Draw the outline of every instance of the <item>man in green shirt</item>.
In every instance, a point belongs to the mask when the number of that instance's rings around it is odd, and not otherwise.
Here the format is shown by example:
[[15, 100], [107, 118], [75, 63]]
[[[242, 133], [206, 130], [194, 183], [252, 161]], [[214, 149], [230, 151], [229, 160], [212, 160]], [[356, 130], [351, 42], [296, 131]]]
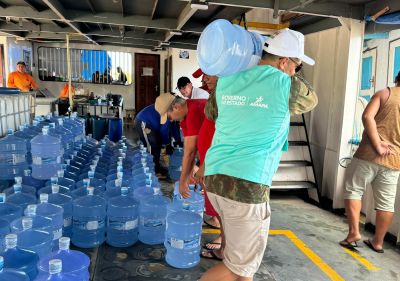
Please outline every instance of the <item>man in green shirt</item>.
[[303, 62], [313, 65], [315, 61], [304, 55], [304, 37], [300, 32], [284, 29], [267, 41], [261, 62], [256, 67], [218, 80], [216, 95], [218, 114], [213, 142], [206, 155], [205, 166], [206, 183], [209, 199], [221, 218], [225, 235], [224, 261], [202, 275], [201, 281], [222, 280], [252, 280], [260, 265], [266, 248], [270, 220], [269, 195], [269, 188], [280, 161], [282, 151], [287, 149], [287, 139], [290, 121], [289, 100], [291, 78], [300, 67]]

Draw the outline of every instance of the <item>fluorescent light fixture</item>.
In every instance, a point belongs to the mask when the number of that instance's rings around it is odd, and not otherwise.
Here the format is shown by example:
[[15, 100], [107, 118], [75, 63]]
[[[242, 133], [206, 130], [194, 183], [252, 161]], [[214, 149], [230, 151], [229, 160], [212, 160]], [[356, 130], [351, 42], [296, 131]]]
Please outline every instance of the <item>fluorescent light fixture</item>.
[[170, 44], [170, 42], [168, 41], [163, 41], [165, 42], [160, 42], [160, 46], [169, 46]]
[[183, 34], [182, 31], [178, 30], [171, 30], [169, 31], [171, 35], [175, 35], [180, 36]]
[[208, 10], [208, 3], [206, 2], [199, 2], [195, 1], [197, 2], [192, 1], [191, 3], [191, 7], [192, 9], [203, 10]]

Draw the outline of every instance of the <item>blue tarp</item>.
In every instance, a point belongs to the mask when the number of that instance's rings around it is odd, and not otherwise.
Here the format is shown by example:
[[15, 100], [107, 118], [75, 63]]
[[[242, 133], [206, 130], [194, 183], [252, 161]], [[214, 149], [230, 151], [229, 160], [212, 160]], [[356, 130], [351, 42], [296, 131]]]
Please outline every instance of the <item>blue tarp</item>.
[[[375, 22], [379, 24], [400, 24], [400, 12], [397, 12], [393, 13], [381, 16], [376, 19]], [[368, 16], [364, 19], [367, 21], [372, 21], [372, 20], [371, 16]]]

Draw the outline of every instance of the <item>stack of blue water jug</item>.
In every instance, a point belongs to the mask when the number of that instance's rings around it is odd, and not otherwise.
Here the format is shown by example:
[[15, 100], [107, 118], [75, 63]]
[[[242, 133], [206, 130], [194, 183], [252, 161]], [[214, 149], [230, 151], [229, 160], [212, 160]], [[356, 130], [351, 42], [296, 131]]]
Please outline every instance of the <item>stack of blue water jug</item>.
[[[73, 114], [71, 118], [64, 118], [49, 115], [46, 119], [42, 118], [35, 119], [32, 126], [24, 126], [21, 134], [15, 134], [10, 130], [8, 135], [0, 141], [0, 174], [3, 193], [0, 193], [0, 257], [0, 264], [8, 274], [15, 273], [27, 278], [43, 280], [53, 274], [66, 275], [65, 280], [89, 280], [88, 267], [90, 262], [87, 257], [76, 251], [69, 250], [70, 242], [80, 248], [93, 248], [105, 242], [113, 247], [127, 247], [133, 245], [138, 241], [148, 244], [161, 244], [166, 241], [167, 213], [170, 200], [162, 195], [157, 177], [155, 176], [153, 158], [141, 144], [130, 144], [124, 136], [118, 143], [111, 142], [106, 135], [100, 142], [84, 134], [84, 122]], [[181, 209], [193, 211], [193, 207], [187, 207], [181, 204]], [[78, 269], [72, 260], [81, 259]], [[180, 208], [175, 207], [174, 211], [179, 212]]]

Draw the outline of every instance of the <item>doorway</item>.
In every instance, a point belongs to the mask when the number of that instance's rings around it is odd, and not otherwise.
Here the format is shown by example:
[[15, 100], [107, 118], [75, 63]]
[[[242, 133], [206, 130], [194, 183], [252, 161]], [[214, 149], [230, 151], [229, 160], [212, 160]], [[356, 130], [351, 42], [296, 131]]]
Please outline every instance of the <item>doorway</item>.
[[136, 113], [140, 112], [144, 108], [149, 105], [154, 103], [157, 96], [159, 96], [160, 90], [160, 55], [147, 54], [137, 53], [135, 55], [135, 107]]

